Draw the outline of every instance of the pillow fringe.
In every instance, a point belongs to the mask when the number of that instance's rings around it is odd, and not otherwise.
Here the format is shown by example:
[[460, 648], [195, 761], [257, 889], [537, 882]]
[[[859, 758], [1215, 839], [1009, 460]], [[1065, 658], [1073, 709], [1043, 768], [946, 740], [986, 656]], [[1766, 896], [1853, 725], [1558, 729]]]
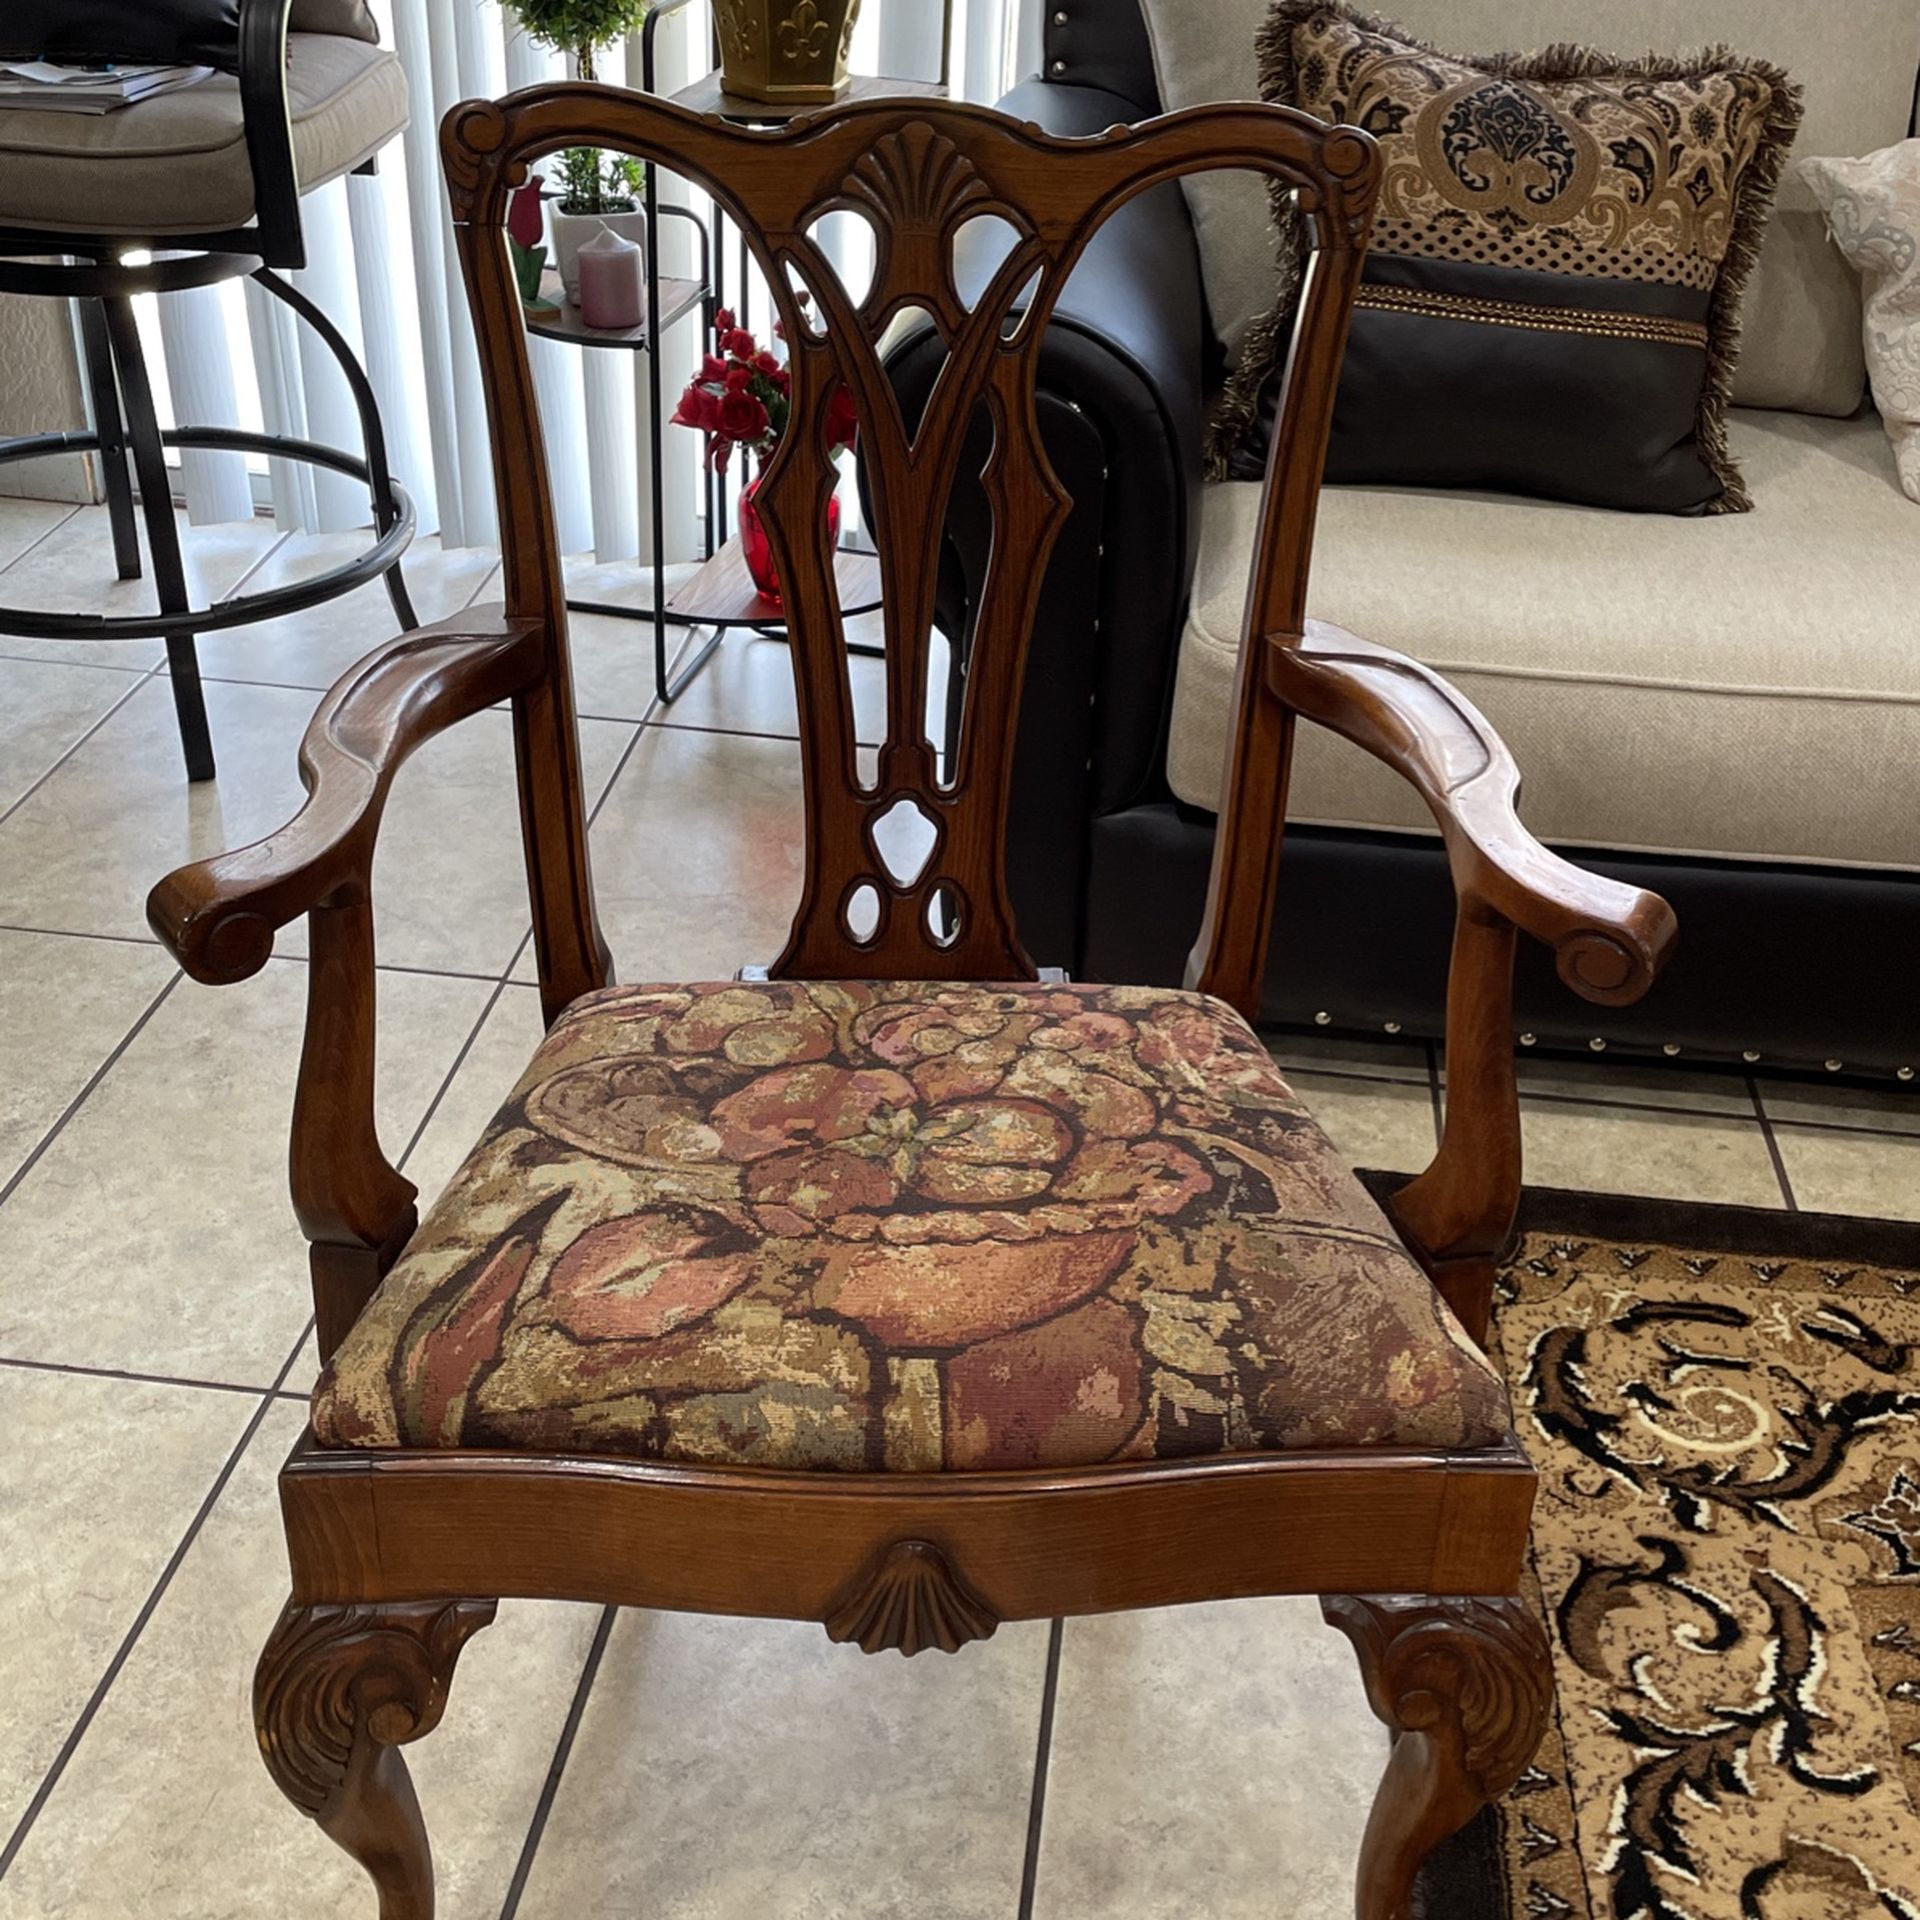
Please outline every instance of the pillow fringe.
[[[1740, 344], [1742, 298], [1759, 257], [1773, 201], [1803, 115], [1803, 91], [1780, 66], [1715, 45], [1680, 55], [1649, 54], [1632, 60], [1573, 43], [1556, 43], [1531, 53], [1452, 54], [1421, 41], [1389, 19], [1325, 0], [1276, 0], [1256, 41], [1259, 97], [1269, 102], [1297, 105], [1294, 29], [1329, 14], [1419, 51], [1519, 82], [1554, 83], [1610, 72], [1630, 79], [1669, 80], [1737, 72], [1764, 81], [1770, 93], [1759, 144], [1734, 196], [1734, 213], [1710, 304], [1708, 359], [1694, 427], [1699, 450], [1723, 490], [1704, 511], [1713, 514], [1749, 511], [1754, 503], [1728, 447], [1727, 420]], [[1271, 189], [1278, 248], [1276, 262], [1279, 288], [1275, 303], [1248, 328], [1241, 355], [1210, 417], [1204, 456], [1209, 479], [1225, 479], [1259, 417], [1263, 393], [1277, 372], [1293, 327], [1305, 249], [1304, 227], [1278, 183]]]

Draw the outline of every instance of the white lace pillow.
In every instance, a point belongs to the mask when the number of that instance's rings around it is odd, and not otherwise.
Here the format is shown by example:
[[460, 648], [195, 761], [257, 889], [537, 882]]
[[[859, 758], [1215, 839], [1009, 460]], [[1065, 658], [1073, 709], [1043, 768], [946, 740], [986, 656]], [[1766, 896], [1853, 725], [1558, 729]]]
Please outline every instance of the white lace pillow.
[[1813, 157], [1799, 164], [1801, 173], [1826, 212], [1833, 240], [1863, 279], [1864, 345], [1873, 395], [1892, 441], [1904, 492], [1920, 502], [1920, 139], [1915, 137], [1858, 159]]

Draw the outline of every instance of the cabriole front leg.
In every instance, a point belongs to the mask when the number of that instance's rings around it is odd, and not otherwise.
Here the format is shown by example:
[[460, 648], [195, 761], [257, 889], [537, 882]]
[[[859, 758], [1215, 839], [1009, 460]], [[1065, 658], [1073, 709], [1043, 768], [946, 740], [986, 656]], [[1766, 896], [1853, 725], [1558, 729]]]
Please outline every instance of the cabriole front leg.
[[286, 1606], [255, 1670], [255, 1725], [265, 1763], [282, 1793], [371, 1875], [379, 1892], [379, 1920], [433, 1920], [434, 1892], [430, 1847], [401, 1746], [430, 1732], [442, 1716], [455, 1664], [467, 1639], [494, 1619], [494, 1601], [466, 1600], [399, 1604]]
[[1322, 1613], [1356, 1647], [1372, 1710], [1394, 1734], [1394, 1746], [1366, 1828], [1356, 1886], [1356, 1920], [1411, 1920], [1414, 1879], [1426, 1855], [1514, 1785], [1544, 1736], [1553, 1690], [1550, 1648], [1540, 1622], [1524, 1602], [1515, 1598], [1343, 1597], [1323, 1598]]

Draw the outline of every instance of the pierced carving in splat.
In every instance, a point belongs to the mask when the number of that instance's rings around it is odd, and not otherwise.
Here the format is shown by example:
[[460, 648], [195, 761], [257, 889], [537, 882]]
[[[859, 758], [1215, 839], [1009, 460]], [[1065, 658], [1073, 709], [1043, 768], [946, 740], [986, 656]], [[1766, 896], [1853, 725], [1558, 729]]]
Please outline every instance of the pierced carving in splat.
[[[852, 756], [852, 723], [842, 640], [817, 502], [832, 480], [818, 437], [794, 436], [776, 458], [757, 497], [787, 590], [803, 736], [827, 750], [812, 756], [806, 779], [809, 820], [807, 895], [774, 973], [845, 972], [845, 940], [859, 941], [859, 972], [946, 976], [972, 968], [1019, 976], [1031, 971], [1016, 942], [995, 851], [1012, 734], [1012, 704], [992, 700], [997, 716], [983, 728], [970, 690], [1016, 684], [1047, 558], [1072, 503], [1046, 460], [1033, 403], [1033, 351], [1003, 329], [1016, 298], [1050, 306], [1054, 251], [951, 138], [916, 118], [878, 137], [835, 188], [804, 213], [806, 228], [839, 207], [861, 213], [876, 236], [872, 282], [857, 305], [815, 241], [804, 233], [780, 246], [781, 282], [806, 287], [824, 324], [813, 330], [788, 320], [797, 417], [817, 418], [842, 381], [857, 401], [872, 526], [881, 558], [887, 661], [886, 727], [873, 786], [837, 777]], [[981, 477], [993, 514], [995, 559], [981, 593], [961, 735], [943, 781], [926, 725], [936, 582], [947, 506], [980, 407], [991, 422], [992, 452]], [[947, 360], [911, 433], [875, 345], [900, 314], [919, 311], [936, 327]], [[990, 214], [1007, 223], [1014, 241], [977, 303], [969, 308], [953, 278], [953, 235], [968, 222]], [[875, 833], [906, 810], [923, 821], [928, 840], [911, 871], [889, 861]], [[872, 928], [849, 908], [879, 899]]]
[[[709, 190], [742, 230], [772, 291], [789, 341], [793, 421], [756, 495], [786, 601], [802, 741], [806, 830], [802, 900], [774, 975], [985, 979], [1033, 977], [1013, 924], [1003, 868], [1007, 795], [1027, 648], [1050, 555], [1072, 505], [1042, 446], [1034, 391], [1039, 352], [1058, 292], [1101, 222], [1137, 193], [1209, 167], [1251, 167], [1283, 179], [1315, 233], [1290, 377], [1274, 434], [1277, 455], [1264, 513], [1273, 557], [1249, 597], [1249, 628], [1263, 639], [1303, 632], [1306, 564], [1338, 360], [1378, 168], [1366, 136], [1263, 106], [1211, 108], [1087, 139], [1059, 140], [981, 108], [893, 102], [848, 105], [794, 121], [783, 133], [754, 133], [637, 94], [555, 85], [451, 114], [442, 139], [503, 446], [538, 443], [530, 372], [500, 229], [507, 188], [528, 162], [565, 145], [592, 144], [628, 152]], [[877, 774], [863, 778], [824, 511], [838, 477], [822, 429], [841, 384], [858, 407], [864, 487], [882, 570], [887, 687]], [[975, 585], [960, 732], [944, 767], [926, 731], [936, 580], [949, 499], [985, 416], [991, 447], [977, 477], [993, 530], [985, 578]], [[508, 608], [561, 625], [559, 581], [539, 557], [551, 549], [551, 493], [538, 459], [506, 495], [519, 524], [506, 552]], [[910, 432], [880, 359], [880, 338], [909, 309], [922, 309], [939, 337], [945, 361]], [[836, 210], [859, 216], [875, 232], [875, 275], [857, 299], [840, 280], [815, 231]], [[1004, 253], [970, 306], [955, 279], [954, 236], [976, 221], [1000, 222]], [[919, 863], [891, 863], [879, 831], [907, 805], [924, 825]]]

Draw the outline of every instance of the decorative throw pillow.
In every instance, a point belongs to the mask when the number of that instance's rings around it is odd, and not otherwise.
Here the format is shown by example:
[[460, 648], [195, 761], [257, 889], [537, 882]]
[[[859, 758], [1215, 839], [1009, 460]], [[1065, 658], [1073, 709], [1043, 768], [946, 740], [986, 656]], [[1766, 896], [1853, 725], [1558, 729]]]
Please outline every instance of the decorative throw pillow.
[[1826, 212], [1834, 242], [1863, 279], [1864, 341], [1871, 388], [1894, 448], [1902, 485], [1907, 495], [1920, 502], [1920, 139], [1915, 137], [1859, 159], [1813, 158], [1797, 168]]
[[[1726, 450], [1725, 415], [1738, 335], [1739, 299], [1800, 114], [1799, 92], [1778, 68], [1717, 49], [1686, 58], [1626, 60], [1567, 46], [1532, 55], [1446, 56], [1335, 0], [1276, 0], [1259, 42], [1263, 97], [1367, 129], [1383, 146], [1385, 176], [1336, 408], [1329, 480], [1504, 490], [1614, 507], [1679, 512], [1741, 511], [1751, 504]], [[1296, 294], [1298, 228], [1275, 196], [1283, 243], [1281, 300], [1253, 329], [1215, 420], [1215, 470], [1257, 471]]]

